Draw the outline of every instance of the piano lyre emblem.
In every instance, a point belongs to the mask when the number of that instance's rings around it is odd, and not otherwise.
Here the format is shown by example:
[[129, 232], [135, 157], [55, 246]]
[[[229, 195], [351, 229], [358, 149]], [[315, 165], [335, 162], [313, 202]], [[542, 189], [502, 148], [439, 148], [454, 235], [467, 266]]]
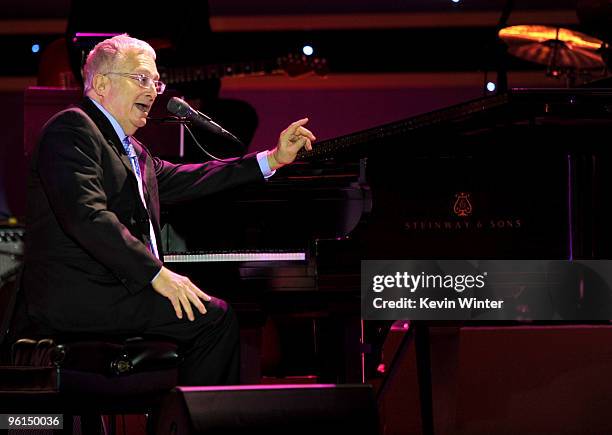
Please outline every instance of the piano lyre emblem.
[[464, 192], [460, 192], [455, 194], [456, 200], [453, 207], [453, 210], [456, 215], [460, 217], [466, 217], [472, 214], [472, 205], [470, 201], [470, 193]]

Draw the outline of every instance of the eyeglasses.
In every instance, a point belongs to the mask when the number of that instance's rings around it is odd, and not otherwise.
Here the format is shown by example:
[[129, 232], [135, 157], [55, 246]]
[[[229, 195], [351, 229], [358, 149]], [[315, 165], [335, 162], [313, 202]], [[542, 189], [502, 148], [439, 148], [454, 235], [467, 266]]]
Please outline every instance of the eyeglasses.
[[113, 72], [109, 72], [103, 75], [113, 74], [127, 77], [137, 81], [140, 86], [144, 88], [149, 88], [153, 85], [158, 95], [159, 94], [162, 94], [166, 88], [166, 84], [162, 82], [151, 78], [143, 74], [131, 73]]

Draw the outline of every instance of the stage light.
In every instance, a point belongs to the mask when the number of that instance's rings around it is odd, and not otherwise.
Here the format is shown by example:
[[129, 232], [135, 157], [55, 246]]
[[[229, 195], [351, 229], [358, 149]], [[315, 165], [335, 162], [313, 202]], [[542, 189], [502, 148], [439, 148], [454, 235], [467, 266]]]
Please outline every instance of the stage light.
[[38, 53], [40, 49], [40, 45], [36, 43], [32, 45], [31, 48], [32, 53]]
[[451, 0], [452, 2], [456, 4], [460, 3], [461, 0]]
[[486, 85], [486, 89], [490, 92], [494, 92], [496, 89], [496, 84], [493, 82], [489, 81]]
[[303, 53], [308, 56], [312, 55], [314, 52], [314, 51], [313, 47], [309, 45], [305, 45], [302, 49]]

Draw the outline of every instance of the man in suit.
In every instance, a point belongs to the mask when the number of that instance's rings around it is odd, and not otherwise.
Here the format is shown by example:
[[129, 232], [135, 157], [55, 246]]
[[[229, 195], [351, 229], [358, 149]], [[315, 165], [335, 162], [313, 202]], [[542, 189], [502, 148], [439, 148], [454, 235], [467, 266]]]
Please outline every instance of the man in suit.
[[85, 66], [85, 98], [79, 105], [58, 113], [45, 126], [33, 157], [28, 192], [27, 232], [23, 280], [27, 318], [41, 331], [48, 333], [88, 332], [110, 334], [149, 334], [172, 338], [179, 343], [185, 360], [179, 368], [179, 383], [194, 385], [238, 383], [238, 329], [234, 315], [225, 301], [206, 295], [187, 278], [165, 268], [159, 240], [159, 203], [193, 199], [244, 183], [262, 181], [282, 165], [291, 163], [301, 147], [310, 149], [314, 136], [305, 127], [307, 117], [292, 124], [280, 134], [277, 146], [272, 150], [224, 162], [209, 162], [202, 164], [176, 165], [154, 157], [131, 136], [146, 124], [148, 113], [158, 93], [164, 92], [155, 63], [155, 51], [146, 43], [123, 34], [99, 43], [88, 56]]

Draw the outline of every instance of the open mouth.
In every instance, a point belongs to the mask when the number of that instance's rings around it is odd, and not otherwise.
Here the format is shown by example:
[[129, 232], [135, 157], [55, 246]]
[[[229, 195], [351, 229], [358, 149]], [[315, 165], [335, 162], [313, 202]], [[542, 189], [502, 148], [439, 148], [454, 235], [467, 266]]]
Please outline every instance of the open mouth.
[[139, 110], [143, 112], [148, 113], [150, 109], [150, 106], [146, 104], [142, 103], [135, 103], [135, 105]]

